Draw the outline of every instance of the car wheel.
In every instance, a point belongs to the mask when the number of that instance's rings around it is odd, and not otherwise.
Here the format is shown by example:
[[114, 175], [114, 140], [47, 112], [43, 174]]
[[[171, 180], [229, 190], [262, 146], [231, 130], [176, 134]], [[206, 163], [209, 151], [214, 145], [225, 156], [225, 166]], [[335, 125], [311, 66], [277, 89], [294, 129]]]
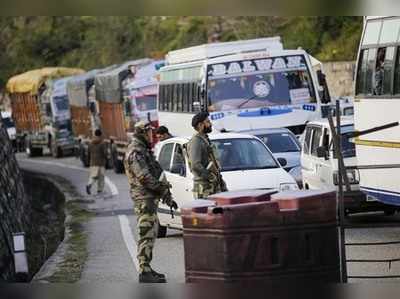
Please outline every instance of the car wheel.
[[167, 227], [165, 226], [160, 225], [160, 223], [158, 223], [157, 239], [158, 238], [165, 238], [167, 234]]
[[384, 212], [385, 216], [393, 216], [395, 214], [396, 210], [394, 209], [385, 209]]

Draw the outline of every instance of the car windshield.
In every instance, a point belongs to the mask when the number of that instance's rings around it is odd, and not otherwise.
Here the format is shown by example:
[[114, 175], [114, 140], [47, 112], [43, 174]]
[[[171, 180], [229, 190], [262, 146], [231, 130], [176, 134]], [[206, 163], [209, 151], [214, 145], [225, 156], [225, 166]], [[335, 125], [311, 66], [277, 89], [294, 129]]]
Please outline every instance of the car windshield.
[[145, 95], [147, 96], [137, 97], [136, 96], [136, 101], [137, 109], [140, 111], [144, 111], [155, 110], [157, 106], [157, 100], [156, 95]]
[[303, 56], [290, 56], [286, 57], [278, 57], [260, 60], [255, 60], [239, 61], [208, 66], [208, 98], [210, 111], [221, 111], [250, 108], [255, 108], [282, 105], [292, 105], [308, 103], [316, 101], [313, 91], [311, 79]]
[[2, 119], [3, 120], [3, 124], [4, 124], [6, 128], [11, 128], [15, 126], [14, 122], [13, 121], [10, 117], [7, 117]]
[[277, 168], [279, 167], [271, 154], [263, 144], [258, 139], [242, 138], [238, 139], [225, 139], [213, 140], [212, 142], [216, 150], [218, 158], [221, 164], [222, 171], [248, 170], [255, 169], [260, 169]]
[[281, 132], [283, 133], [273, 133], [267, 134], [257, 135], [267, 146], [271, 151], [272, 153], [293, 152], [299, 152], [300, 148], [297, 142], [293, 136], [288, 133], [287, 133]]

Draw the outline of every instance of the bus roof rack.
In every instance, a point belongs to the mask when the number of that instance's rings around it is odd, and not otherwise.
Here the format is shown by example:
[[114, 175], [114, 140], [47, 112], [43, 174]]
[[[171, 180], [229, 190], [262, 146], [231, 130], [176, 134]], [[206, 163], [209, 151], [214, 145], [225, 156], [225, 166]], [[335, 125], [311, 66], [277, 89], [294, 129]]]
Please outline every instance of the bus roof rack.
[[170, 51], [166, 56], [166, 63], [169, 65], [203, 60], [232, 54], [268, 50], [283, 50], [283, 46], [281, 42], [281, 39], [278, 35], [277, 37], [263, 38], [247, 40], [242, 40], [230, 42], [224, 42], [205, 44], [177, 50]]

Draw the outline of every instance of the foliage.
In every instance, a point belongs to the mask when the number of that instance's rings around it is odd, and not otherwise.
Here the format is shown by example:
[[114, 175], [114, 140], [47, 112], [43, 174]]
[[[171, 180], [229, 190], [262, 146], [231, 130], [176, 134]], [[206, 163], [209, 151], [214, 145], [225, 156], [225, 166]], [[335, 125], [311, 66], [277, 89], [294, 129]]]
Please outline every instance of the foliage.
[[169, 17], [153, 16], [131, 17], [116, 17], [68, 16], [56, 17], [46, 16], [44, 17], [0, 17], [0, 89], [2, 89], [10, 76], [32, 69], [47, 66], [61, 66], [80, 67], [88, 70], [147, 56], [161, 57], [170, 50], [204, 43], [216, 40], [225, 41], [281, 35], [286, 48], [296, 48], [300, 46], [322, 60], [354, 60], [362, 26], [362, 17], [281, 17], [263, 16], [257, 17]]

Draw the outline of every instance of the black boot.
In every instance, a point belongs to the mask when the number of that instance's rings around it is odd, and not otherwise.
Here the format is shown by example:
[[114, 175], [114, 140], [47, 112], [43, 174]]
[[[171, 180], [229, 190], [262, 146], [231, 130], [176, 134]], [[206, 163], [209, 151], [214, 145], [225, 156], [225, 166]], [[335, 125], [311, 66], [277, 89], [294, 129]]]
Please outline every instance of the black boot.
[[165, 279], [166, 276], [164, 274], [156, 272], [155, 270], [151, 269], [151, 273], [156, 276], [161, 278]]
[[152, 272], [143, 272], [139, 274], [139, 283], [164, 283], [166, 282], [165, 277], [163, 278], [156, 275]]

